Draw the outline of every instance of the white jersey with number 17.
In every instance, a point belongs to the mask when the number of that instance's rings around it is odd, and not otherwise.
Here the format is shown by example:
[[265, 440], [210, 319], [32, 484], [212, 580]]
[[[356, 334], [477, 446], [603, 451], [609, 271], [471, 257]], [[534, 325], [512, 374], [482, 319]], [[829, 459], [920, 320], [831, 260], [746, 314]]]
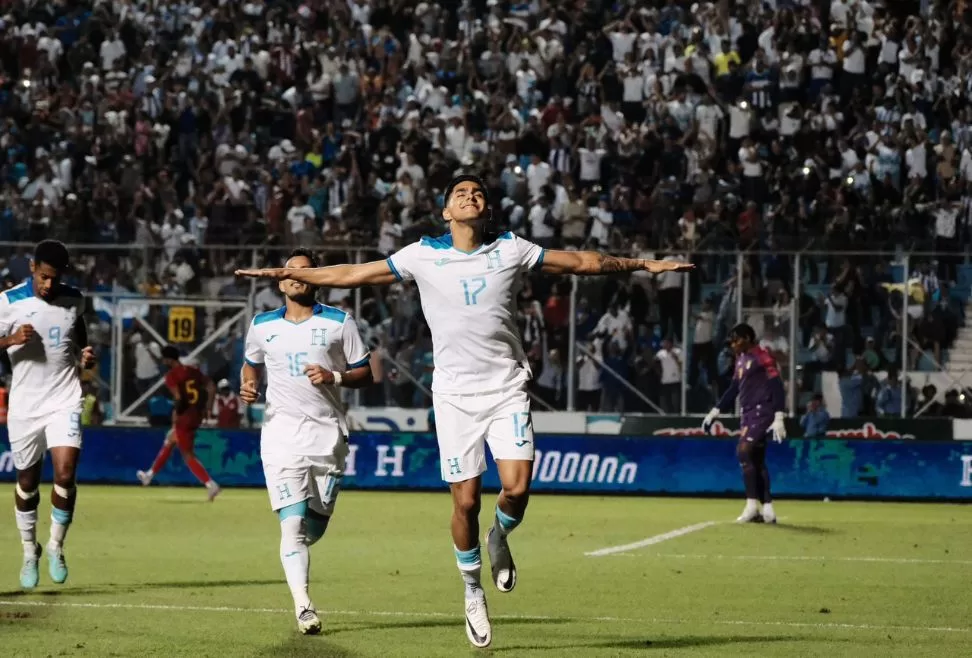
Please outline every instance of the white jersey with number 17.
[[498, 391], [521, 385], [531, 379], [532, 375], [521, 341], [516, 321], [516, 303], [524, 272], [542, 266], [544, 249], [507, 231], [469, 253], [454, 248], [450, 234], [436, 238], [425, 237], [392, 255], [387, 262], [393, 274], [400, 280], [413, 280], [418, 284], [423, 311], [432, 336], [434, 356], [433, 392], [445, 394], [468, 394]]
[[[343, 372], [368, 365], [369, 353], [362, 340], [354, 319], [342, 310], [316, 303], [312, 317], [299, 323], [285, 319], [285, 308], [259, 314], [253, 318], [246, 337], [245, 358], [249, 365], [266, 367], [267, 379], [266, 404], [264, 428], [276, 424], [282, 427], [299, 428], [305, 422], [334, 426], [344, 436], [348, 436], [348, 426], [339, 389], [335, 386], [314, 386], [303, 370], [307, 365], [318, 365], [327, 370]], [[291, 434], [275, 433], [262, 441], [262, 452], [316, 455], [320, 448], [315, 443], [313, 432]]]

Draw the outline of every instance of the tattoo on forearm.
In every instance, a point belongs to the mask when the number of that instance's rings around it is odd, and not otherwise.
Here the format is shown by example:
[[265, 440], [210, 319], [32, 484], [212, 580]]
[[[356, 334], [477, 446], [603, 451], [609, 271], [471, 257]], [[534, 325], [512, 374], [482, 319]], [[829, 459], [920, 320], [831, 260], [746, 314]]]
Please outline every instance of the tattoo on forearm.
[[642, 269], [644, 260], [639, 259], [621, 258], [603, 254], [599, 254], [598, 273], [630, 272]]

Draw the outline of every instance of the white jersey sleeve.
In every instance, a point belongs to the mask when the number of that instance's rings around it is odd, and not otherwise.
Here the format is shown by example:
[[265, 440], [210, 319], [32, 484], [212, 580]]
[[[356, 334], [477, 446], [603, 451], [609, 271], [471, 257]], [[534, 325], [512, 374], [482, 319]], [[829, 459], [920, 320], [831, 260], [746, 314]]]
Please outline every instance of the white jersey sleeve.
[[420, 256], [421, 250], [420, 243], [413, 243], [405, 247], [386, 259], [386, 261], [391, 271], [399, 281], [410, 281], [415, 279], [416, 272], [419, 268]]
[[539, 271], [543, 264], [545, 253], [545, 249], [534, 243], [514, 235], [512, 241], [522, 270], [534, 270]]
[[347, 371], [366, 366], [370, 363], [370, 353], [363, 340], [356, 322], [350, 314], [345, 317], [342, 329], [342, 339]]
[[261, 367], [264, 365], [265, 361], [263, 342], [260, 337], [263, 332], [260, 330], [255, 318], [251, 322], [246, 335], [244, 357], [246, 363], [252, 366]]

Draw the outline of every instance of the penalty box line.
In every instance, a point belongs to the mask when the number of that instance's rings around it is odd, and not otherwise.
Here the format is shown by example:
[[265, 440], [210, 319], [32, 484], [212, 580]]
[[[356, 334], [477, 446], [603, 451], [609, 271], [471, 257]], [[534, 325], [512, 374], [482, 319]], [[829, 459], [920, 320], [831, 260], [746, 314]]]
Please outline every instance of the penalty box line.
[[[611, 622], [665, 625], [692, 625], [709, 624], [721, 626], [776, 627], [800, 628], [823, 630], [874, 631], [899, 631], [945, 633], [972, 633], [972, 628], [908, 626], [867, 624], [793, 622], [778, 620], [737, 620], [636, 618], [605, 616], [592, 616], [588, 617], [543, 615], [492, 615], [493, 620], [525, 621]], [[242, 607], [80, 602], [62, 602], [0, 599], [0, 607], [68, 608], [106, 610], [138, 610], [187, 612], [282, 614], [293, 614], [293, 608], [250, 608]], [[459, 615], [454, 613], [433, 612], [320, 610], [322, 615], [357, 617], [440, 618], [459, 619]]]
[[699, 531], [718, 524], [720, 522], [714, 521], [709, 521], [691, 525], [647, 538], [636, 542], [617, 546], [609, 547], [585, 553], [587, 557], [601, 557], [624, 553], [660, 543]]

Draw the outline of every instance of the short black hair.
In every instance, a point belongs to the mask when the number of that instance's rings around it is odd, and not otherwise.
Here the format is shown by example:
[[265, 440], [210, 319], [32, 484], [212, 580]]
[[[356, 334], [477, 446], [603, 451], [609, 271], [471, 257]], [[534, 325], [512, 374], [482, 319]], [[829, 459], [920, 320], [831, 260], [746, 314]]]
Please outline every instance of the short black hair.
[[44, 263], [52, 267], [60, 272], [66, 270], [69, 264], [69, 254], [65, 245], [59, 241], [53, 240], [44, 240], [37, 244], [34, 253], [34, 264]]
[[487, 208], [491, 207], [490, 206], [487, 187], [484, 180], [479, 176], [471, 174], [461, 174], [451, 180], [445, 190], [443, 205], [448, 205], [450, 197], [455, 187], [459, 184], [467, 181], [476, 183], [482, 191], [485, 198]]
[[161, 354], [163, 359], [175, 360], [179, 360], [181, 355], [179, 349], [172, 345], [168, 345], [161, 349]]
[[745, 339], [752, 343], [756, 343], [756, 335], [754, 329], [749, 325], [745, 323], [740, 323], [733, 327], [730, 333], [730, 339], [737, 338]]
[[308, 259], [312, 268], [315, 268], [319, 266], [317, 257], [311, 250], [301, 247], [297, 247], [291, 251], [287, 258], [287, 261], [296, 257], [304, 257]]

